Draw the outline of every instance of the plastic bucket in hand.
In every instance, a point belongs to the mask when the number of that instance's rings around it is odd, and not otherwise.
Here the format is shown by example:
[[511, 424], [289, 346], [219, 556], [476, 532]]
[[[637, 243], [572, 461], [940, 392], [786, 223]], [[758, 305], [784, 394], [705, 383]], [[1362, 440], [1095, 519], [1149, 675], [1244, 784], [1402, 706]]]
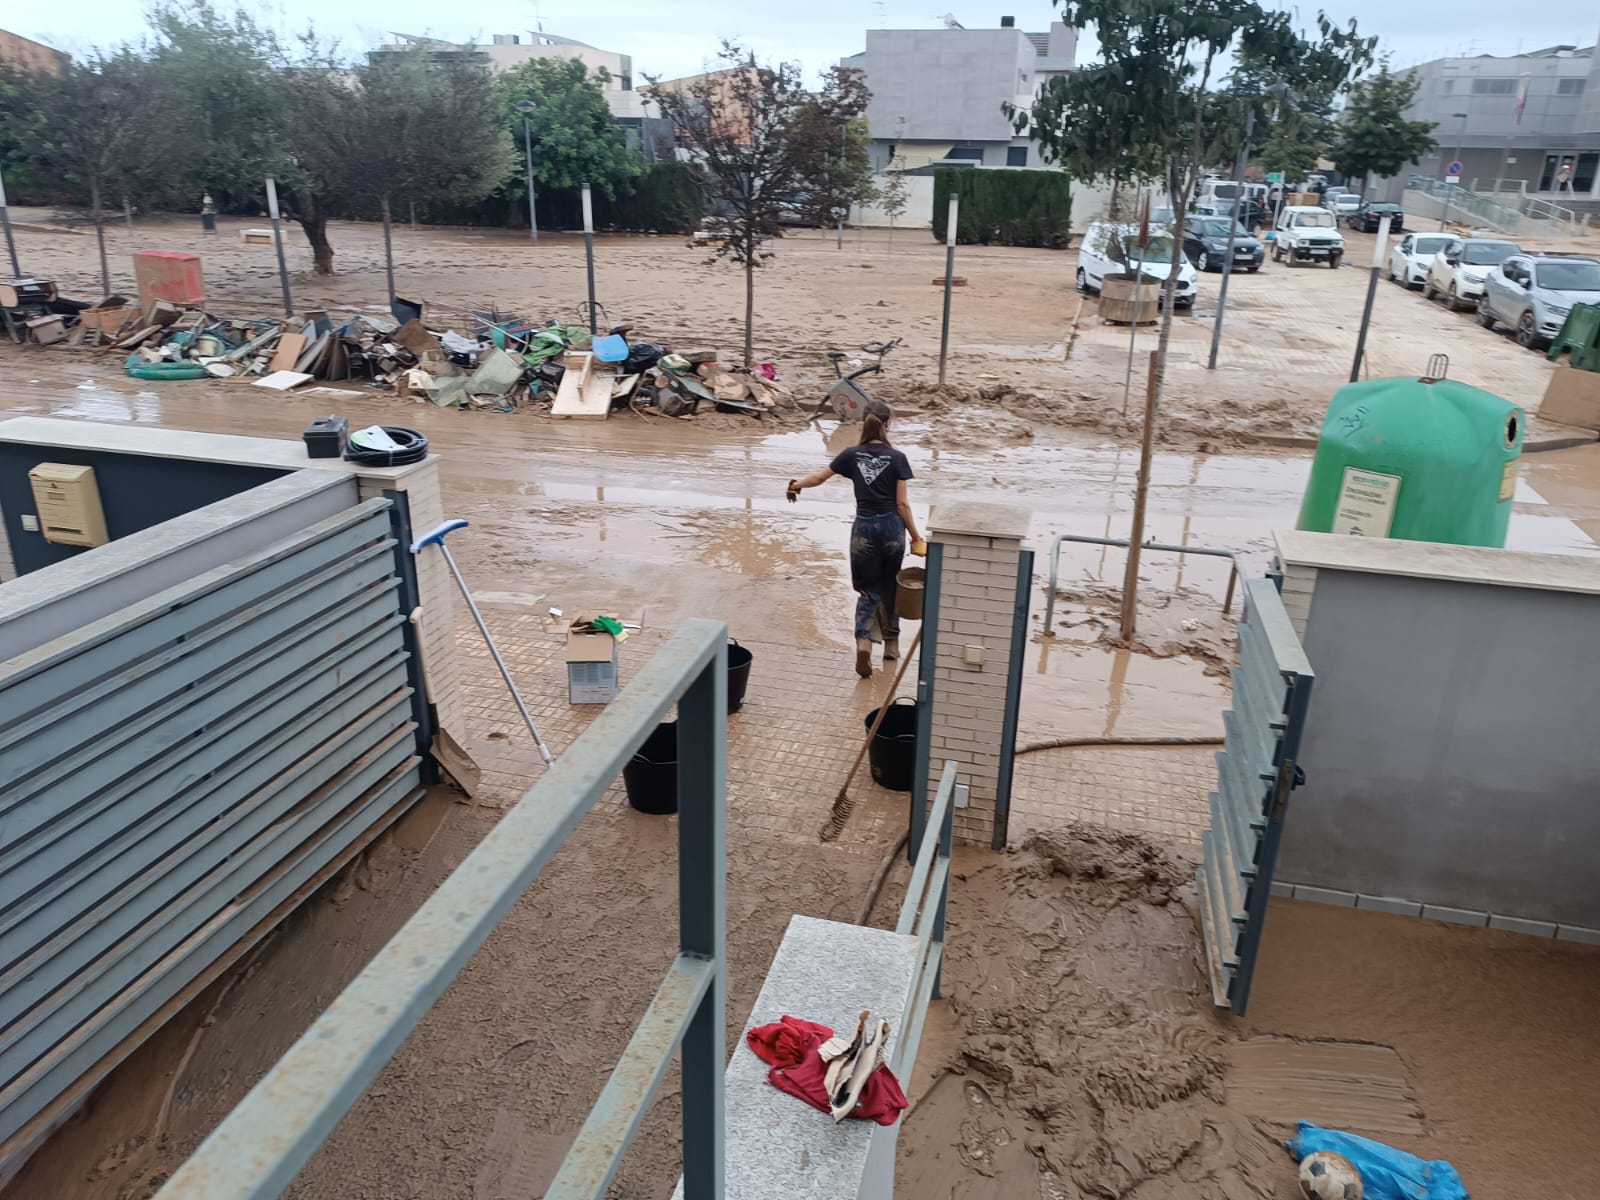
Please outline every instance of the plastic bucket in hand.
[[677, 722], [671, 721], [659, 724], [624, 767], [622, 774], [629, 804], [638, 811], [653, 815], [669, 815], [678, 812], [677, 761]]
[[743, 702], [749, 679], [753, 658], [752, 652], [740, 645], [736, 640], [730, 639], [727, 654], [728, 669], [727, 690], [727, 710], [730, 715], [740, 710]]
[[[869, 747], [869, 765], [874, 782], [887, 789], [902, 792], [913, 792], [917, 744], [917, 720], [919, 708], [915, 700], [909, 697], [901, 697], [890, 704], [883, 720]], [[874, 710], [865, 717], [865, 726], [870, 731], [880, 710]]]
[[923, 615], [923, 606], [926, 578], [926, 569], [919, 567], [910, 567], [900, 571], [897, 576], [895, 609], [898, 617], [907, 620], [921, 620]]

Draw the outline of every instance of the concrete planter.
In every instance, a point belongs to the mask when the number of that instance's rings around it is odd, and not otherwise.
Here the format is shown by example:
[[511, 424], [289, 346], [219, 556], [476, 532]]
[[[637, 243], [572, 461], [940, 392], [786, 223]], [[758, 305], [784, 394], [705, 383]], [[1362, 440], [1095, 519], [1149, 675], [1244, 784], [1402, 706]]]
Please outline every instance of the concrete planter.
[[1134, 324], [1136, 307], [1138, 324], [1154, 324], [1158, 320], [1161, 285], [1157, 283], [1142, 283], [1132, 280], [1107, 277], [1102, 282], [1099, 308], [1102, 318], [1107, 321], [1124, 324]]

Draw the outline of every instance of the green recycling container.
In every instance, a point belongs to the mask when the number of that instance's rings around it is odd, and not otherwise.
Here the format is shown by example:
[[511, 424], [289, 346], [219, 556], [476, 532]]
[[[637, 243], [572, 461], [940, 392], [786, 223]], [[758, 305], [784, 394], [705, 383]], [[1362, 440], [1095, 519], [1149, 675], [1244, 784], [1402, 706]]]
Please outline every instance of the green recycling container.
[[1389, 378], [1354, 383], [1339, 389], [1329, 405], [1297, 524], [1300, 530], [1494, 547], [1504, 546], [1525, 424], [1522, 408], [1486, 391], [1448, 379]]

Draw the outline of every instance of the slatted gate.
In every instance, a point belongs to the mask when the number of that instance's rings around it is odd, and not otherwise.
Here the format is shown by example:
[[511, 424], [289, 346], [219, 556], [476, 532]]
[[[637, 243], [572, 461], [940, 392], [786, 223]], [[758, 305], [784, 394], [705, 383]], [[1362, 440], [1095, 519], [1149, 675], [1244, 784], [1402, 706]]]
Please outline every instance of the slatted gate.
[[1225, 748], [1217, 754], [1218, 786], [1210, 795], [1211, 827], [1204, 834], [1204, 861], [1197, 878], [1204, 942], [1215, 1006], [1245, 1015], [1290, 791], [1304, 779], [1296, 760], [1314, 676], [1272, 580], [1260, 579], [1246, 583], [1244, 614], [1239, 626], [1239, 665], [1232, 670], [1233, 707], [1224, 714]]
[[373, 499], [301, 531], [267, 550], [230, 562], [0, 664], [0, 1081], [0, 1159], [152, 1030], [208, 971], [235, 956], [322, 877], [415, 799], [426, 714], [406, 617], [416, 600], [403, 534], [404, 500]]

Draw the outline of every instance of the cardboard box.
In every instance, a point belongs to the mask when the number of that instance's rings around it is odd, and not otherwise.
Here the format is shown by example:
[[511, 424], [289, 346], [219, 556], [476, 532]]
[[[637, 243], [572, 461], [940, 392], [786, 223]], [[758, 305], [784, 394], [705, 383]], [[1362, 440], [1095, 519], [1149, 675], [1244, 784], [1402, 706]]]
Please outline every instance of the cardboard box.
[[1593, 431], [1600, 431], [1600, 373], [1576, 369], [1563, 362], [1556, 369], [1547, 387], [1537, 415], [1544, 419]]
[[[608, 634], [586, 632], [595, 614], [581, 615], [568, 626], [565, 658], [568, 670], [569, 704], [609, 704], [620, 693], [620, 645]], [[643, 616], [637, 621], [624, 617], [618, 617], [630, 632], [643, 627]]]
[[147, 309], [160, 299], [181, 307], [203, 307], [204, 291], [200, 257], [192, 253], [165, 251], [146, 251], [133, 254], [135, 279], [142, 306]]
[[60, 315], [50, 315], [29, 319], [26, 323], [30, 339], [40, 345], [50, 345], [64, 340], [68, 336], [65, 329], [64, 317]]

